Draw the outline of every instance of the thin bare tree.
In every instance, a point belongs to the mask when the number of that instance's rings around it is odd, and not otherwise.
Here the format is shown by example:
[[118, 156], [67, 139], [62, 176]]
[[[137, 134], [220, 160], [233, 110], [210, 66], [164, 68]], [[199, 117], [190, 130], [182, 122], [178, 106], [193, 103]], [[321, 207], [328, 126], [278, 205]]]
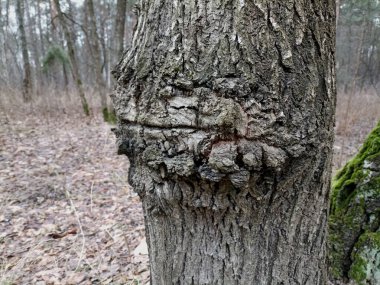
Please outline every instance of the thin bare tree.
[[80, 98], [83, 110], [86, 116], [90, 116], [90, 111], [89, 106], [87, 100], [85, 96], [84, 90], [81, 78], [77, 59], [74, 45], [71, 34], [68, 27], [61, 9], [59, 0], [52, 0], [53, 8], [55, 12], [56, 10], [56, 15], [58, 18], [64, 33], [68, 50], [68, 53], [70, 60], [71, 67], [74, 83], [77, 89], [78, 94]]
[[18, 28], [20, 35], [22, 53], [23, 63], [23, 70], [24, 74], [23, 79], [23, 98], [26, 102], [30, 101], [32, 97], [31, 92], [32, 94], [32, 82], [31, 77], [32, 75], [30, 62], [29, 57], [28, 47], [25, 29], [24, 16], [24, 0], [16, 0], [16, 13], [18, 24]]
[[109, 121], [110, 113], [108, 108], [106, 90], [106, 85], [103, 77], [102, 70], [102, 56], [97, 26], [96, 21], [96, 16], [93, 1], [91, 0], [86, 0], [86, 7], [88, 11], [89, 19], [89, 30], [88, 34], [89, 38], [89, 42], [91, 46], [91, 56], [94, 64], [93, 64], [95, 71], [95, 79], [97, 87], [97, 91], [100, 97], [101, 107], [104, 121]]
[[116, 10], [117, 12], [115, 22], [115, 46], [116, 51], [115, 53], [117, 57], [116, 60], [118, 60], [121, 58], [124, 48], [124, 40], [125, 28], [126, 14], [127, 0], [117, 0], [117, 5]]

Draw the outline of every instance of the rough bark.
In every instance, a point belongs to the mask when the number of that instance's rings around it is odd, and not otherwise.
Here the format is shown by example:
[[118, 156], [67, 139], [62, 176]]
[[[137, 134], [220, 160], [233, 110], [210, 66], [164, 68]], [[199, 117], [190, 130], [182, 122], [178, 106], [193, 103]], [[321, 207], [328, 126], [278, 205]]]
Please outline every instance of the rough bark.
[[334, 57], [335, 33], [335, 0], [300, 1], [288, 0], [265, 1], [261, 0], [245, 1], [142, 0], [137, 7], [138, 19], [132, 45], [114, 72], [118, 85], [113, 95], [119, 122], [116, 131], [119, 153], [128, 155], [131, 162], [129, 180], [142, 199], [150, 258], [152, 284], [326, 284], [326, 229], [328, 208], [335, 102], [335, 80]]
[[329, 238], [330, 243], [329, 256], [331, 267], [330, 272], [333, 278], [344, 280], [351, 280], [358, 284], [380, 284], [380, 121], [377, 126], [371, 133], [356, 156], [346, 164], [344, 168], [338, 173], [333, 182], [333, 191], [331, 205], [331, 214], [329, 222], [330, 229]]
[[95, 74], [96, 84], [98, 89], [97, 91], [99, 94], [101, 103], [101, 107], [104, 121], [108, 121], [110, 115], [107, 104], [107, 99], [105, 82], [103, 78], [102, 69], [101, 51], [100, 48], [98, 33], [97, 29], [95, 12], [93, 2], [92, 0], [86, 0], [86, 5], [88, 10], [89, 16], [89, 37], [90, 37], [89, 41], [91, 45], [91, 57], [93, 61], [95, 69]]
[[16, 13], [18, 24], [18, 28], [20, 35], [22, 53], [23, 63], [23, 70], [24, 74], [23, 79], [23, 98], [25, 102], [31, 101], [31, 91], [32, 85], [31, 76], [32, 76], [27, 43], [25, 28], [24, 23], [24, 0], [17, 0], [16, 5]]
[[53, 22], [55, 17], [58, 17], [60, 23], [64, 33], [68, 50], [68, 53], [70, 60], [71, 67], [74, 83], [77, 89], [78, 94], [80, 98], [83, 110], [86, 116], [90, 116], [90, 110], [84, 92], [82, 81], [80, 76], [79, 69], [75, 52], [75, 47], [71, 35], [64, 18], [60, 5], [59, 0], [52, 0], [52, 12], [56, 13], [56, 16], [53, 17]]

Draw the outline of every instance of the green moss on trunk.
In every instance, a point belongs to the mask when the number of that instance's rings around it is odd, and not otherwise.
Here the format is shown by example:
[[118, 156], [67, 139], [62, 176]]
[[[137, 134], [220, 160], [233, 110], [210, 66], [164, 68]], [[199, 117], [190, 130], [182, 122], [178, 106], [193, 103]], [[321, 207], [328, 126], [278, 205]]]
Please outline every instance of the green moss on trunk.
[[330, 218], [329, 222], [330, 234], [329, 238], [330, 242], [330, 249], [329, 253], [330, 265], [330, 272], [333, 277], [341, 279], [349, 279], [354, 281], [358, 284], [380, 284], [380, 255], [379, 238], [380, 232], [379, 228], [380, 224], [380, 121], [368, 137], [357, 155], [350, 161], [345, 166], [336, 176], [333, 181]]
[[358, 284], [363, 285], [367, 284], [368, 278], [369, 276], [373, 276], [372, 281], [376, 281], [379, 285], [380, 277], [380, 232], [373, 233], [367, 233], [362, 235], [359, 240], [354, 249], [351, 257], [353, 262], [350, 269], [348, 275], [350, 279], [355, 280]]

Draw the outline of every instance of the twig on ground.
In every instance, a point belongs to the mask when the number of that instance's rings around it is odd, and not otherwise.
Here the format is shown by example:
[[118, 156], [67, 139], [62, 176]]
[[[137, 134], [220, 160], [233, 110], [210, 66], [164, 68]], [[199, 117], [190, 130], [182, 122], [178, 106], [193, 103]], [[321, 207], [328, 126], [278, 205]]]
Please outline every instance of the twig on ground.
[[75, 214], [82, 238], [82, 244], [81, 251], [80, 251], [78, 263], [76, 267], [75, 271], [77, 271], [81, 263], [84, 258], [85, 248], [86, 241], [82, 225], [79, 215], [73, 202], [71, 198], [71, 195], [68, 189], [65, 186], [65, 191], [67, 198], [70, 202], [70, 204]]
[[93, 191], [94, 181], [93, 179], [90, 189], [90, 212], [92, 215], [93, 211]]

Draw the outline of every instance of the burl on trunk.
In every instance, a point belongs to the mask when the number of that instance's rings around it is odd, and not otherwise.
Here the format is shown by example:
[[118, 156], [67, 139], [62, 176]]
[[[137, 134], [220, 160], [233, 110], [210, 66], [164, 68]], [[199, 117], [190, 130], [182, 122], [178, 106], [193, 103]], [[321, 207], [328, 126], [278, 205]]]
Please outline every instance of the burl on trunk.
[[141, 198], [144, 211], [153, 285], [180, 284], [326, 284], [326, 228], [328, 208], [335, 102], [334, 46], [335, 42], [335, 0], [298, 1], [292, 0], [228, 0], [141, 0], [136, 8], [138, 19], [132, 44], [114, 71], [118, 84], [113, 96], [119, 122], [116, 131], [119, 153], [127, 155], [130, 160], [129, 180]]

